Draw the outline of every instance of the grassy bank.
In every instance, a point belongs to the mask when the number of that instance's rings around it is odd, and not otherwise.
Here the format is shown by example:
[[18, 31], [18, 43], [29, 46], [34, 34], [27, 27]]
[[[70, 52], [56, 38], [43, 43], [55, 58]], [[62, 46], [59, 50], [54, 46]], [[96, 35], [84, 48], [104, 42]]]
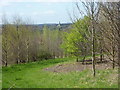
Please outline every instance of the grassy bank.
[[11, 88], [9, 87], [17, 88], [116, 88], [118, 87], [117, 80], [117, 69], [113, 70], [112, 69], [104, 70], [97, 70], [97, 74], [96, 77], [93, 77], [92, 75], [92, 71], [88, 70], [85, 70], [81, 72], [77, 72], [57, 73], [46, 71], [43, 70], [43, 68], [45, 68], [56, 65], [57, 64], [59, 64], [73, 62], [76, 60], [73, 58], [65, 58], [63, 59], [57, 59], [51, 60], [41, 61], [30, 63], [24, 64], [14, 65], [7, 67], [3, 67], [2, 71], [3, 79], [3, 84], [2, 82], [3, 88]]

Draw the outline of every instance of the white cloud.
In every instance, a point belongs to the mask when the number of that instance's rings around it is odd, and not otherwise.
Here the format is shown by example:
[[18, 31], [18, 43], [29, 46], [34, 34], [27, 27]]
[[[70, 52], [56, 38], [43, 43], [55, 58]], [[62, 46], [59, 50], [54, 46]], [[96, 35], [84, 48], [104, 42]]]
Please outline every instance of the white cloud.
[[[70, 2], [83, 1], [89, 1], [89, 2], [94, 0], [0, 0], [0, 2]], [[96, 0], [99, 1], [103, 1], [116, 2], [120, 1], [120, 0]]]
[[[76, 2], [83, 1], [88, 1], [89, 2], [94, 0], [1, 0], [0, 1], [0, 7], [4, 6], [8, 6], [11, 5], [12, 2], [75, 2], [78, 1]], [[111, 2], [116, 2], [120, 1], [120, 0], [95, 0], [96, 1], [100, 1], [98, 2], [102, 1]], [[29, 7], [29, 6], [28, 5], [28, 7]]]
[[42, 13], [46, 14], [55, 14], [55, 11], [51, 10], [49, 10]]
[[10, 2], [2, 1], [0, 1], [0, 7], [5, 6], [9, 6], [10, 4]]
[[[0, 0], [0, 7], [12, 5], [12, 2], [61, 2], [72, 1], [74, 0]], [[29, 5], [28, 7], [30, 7]]]
[[51, 15], [55, 14], [55, 11], [51, 10], [49, 10], [45, 11], [37, 12], [37, 11], [32, 13], [33, 16], [44, 15], [49, 15], [47, 14]]
[[1, 16], [4, 14], [0, 13], [0, 17]]
[[71, 2], [76, 0], [0, 0], [3, 2]]
[[26, 5], [27, 8], [31, 8], [32, 6], [29, 4]]
[[33, 12], [32, 15], [36, 16], [40, 14], [39, 12]]
[[20, 16], [24, 16], [26, 14], [22, 12], [19, 13]]
[[74, 2], [78, 0], [0, 0], [0, 7], [5, 6], [11, 5], [12, 2]]

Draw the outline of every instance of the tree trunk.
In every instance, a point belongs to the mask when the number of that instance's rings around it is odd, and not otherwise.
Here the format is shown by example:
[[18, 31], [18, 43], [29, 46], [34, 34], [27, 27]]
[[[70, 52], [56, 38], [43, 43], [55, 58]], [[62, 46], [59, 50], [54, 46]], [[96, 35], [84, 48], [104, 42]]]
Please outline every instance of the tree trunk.
[[[112, 48], [113, 48], [112, 56], [114, 57], [112, 57], [113, 61], [113, 70], [115, 67], [115, 46], [113, 44]], [[114, 42], [113, 41], [113, 43], [114, 43]]]
[[103, 49], [101, 49], [100, 54], [100, 60], [102, 63], [103, 59]]
[[93, 75], [95, 78], [95, 71], [96, 73], [95, 66], [95, 54], [93, 50], [92, 55], [92, 62], [93, 68], [92, 66], [93, 70]]
[[20, 50], [19, 43], [20, 45], [19, 40], [19, 36], [18, 25], [17, 26], [17, 34], [18, 44], [17, 51], [18, 49], [17, 54], [17, 64], [19, 64], [20, 60]]
[[[102, 39], [100, 40], [100, 61], [102, 62], [103, 61], [103, 45], [102, 44], [104, 44], [102, 43]], [[101, 34], [102, 35], [102, 34]], [[103, 37], [102, 38], [103, 38]]]
[[120, 40], [118, 43], [118, 64], [120, 68]]
[[78, 56], [76, 59], [76, 62], [78, 62]]
[[19, 64], [18, 57], [16, 63]]
[[92, 66], [93, 71], [93, 75], [95, 78], [95, 33], [94, 24], [93, 20], [94, 22], [94, 17], [92, 17], [92, 62], [93, 68]]
[[7, 68], [7, 62], [8, 56], [6, 51], [6, 58], [5, 65]]
[[29, 62], [29, 38], [27, 41], [27, 62]]
[[82, 63], [83, 65], [86, 57], [86, 53], [85, 56], [84, 55]]
[[7, 66], [8, 56], [8, 46], [7, 48], [8, 44], [8, 40], [7, 36], [8, 32], [7, 34], [7, 30], [4, 25], [3, 27], [2, 25], [2, 30], [4, 30], [5, 43], [4, 45], [5, 49], [4, 47], [5, 55], [5, 66]]
[[6, 68], [7, 66], [7, 61], [5, 64]]

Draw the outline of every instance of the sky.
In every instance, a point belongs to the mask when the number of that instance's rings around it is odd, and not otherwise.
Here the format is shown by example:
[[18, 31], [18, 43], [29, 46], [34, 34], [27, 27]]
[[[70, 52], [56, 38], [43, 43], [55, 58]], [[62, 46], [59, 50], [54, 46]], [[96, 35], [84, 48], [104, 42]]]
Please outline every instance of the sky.
[[[71, 0], [63, 1], [65, 0], [48, 0], [50, 1], [46, 0], [0, 0], [0, 17], [1, 19], [4, 14], [11, 20], [13, 19], [13, 16], [17, 16], [17, 15], [23, 18], [23, 19], [27, 18], [32, 19], [30, 20], [37, 24], [54, 23], [58, 23], [60, 21], [62, 23], [69, 23], [71, 22], [69, 14], [71, 12], [73, 12], [73, 8], [75, 7], [75, 2], [74, 2]], [[2, 23], [1, 20], [0, 23]]]
[[[0, 23], [1, 25], [2, 21], [1, 19], [3, 15], [6, 15], [10, 22], [12, 20], [14, 16], [19, 16], [23, 18], [23, 19], [27, 19], [26, 18], [31, 20], [31, 22], [33, 22], [37, 24], [54, 23], [59, 23], [57, 22], [65, 23], [69, 23], [71, 22], [70, 15], [73, 16], [73, 11], [76, 15], [78, 14], [75, 10], [75, 2], [81, 1], [79, 0], [0, 0]], [[108, 1], [120, 1], [120, 0], [105, 0]], [[81, 0], [84, 1], [89, 1], [89, 2], [92, 0]], [[100, 1], [102, 0], [98, 0], [96, 1]], [[80, 7], [82, 8], [81, 4]]]

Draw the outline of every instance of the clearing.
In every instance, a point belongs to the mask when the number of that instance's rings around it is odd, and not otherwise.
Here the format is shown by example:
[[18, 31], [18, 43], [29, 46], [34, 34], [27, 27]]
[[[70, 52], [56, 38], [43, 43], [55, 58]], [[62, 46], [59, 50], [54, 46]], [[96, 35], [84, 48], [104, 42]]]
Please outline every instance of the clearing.
[[3, 79], [2, 86], [4, 88], [118, 88], [118, 69], [116, 68], [113, 70], [111, 65], [109, 64], [97, 64], [96, 67], [96, 77], [93, 77], [92, 72], [92, 66], [90, 65], [84, 65], [79, 62], [75, 62], [75, 58], [58, 58], [60, 59], [43, 60], [45, 61], [32, 62], [25, 64], [14, 65], [7, 67], [3, 67], [2, 72], [2, 81]]
[[[43, 70], [54, 72], [67, 72], [78, 71], [82, 71], [87, 69], [92, 70], [92, 65], [91, 64], [87, 65], [84, 64], [83, 66], [82, 62], [73, 62], [75, 63], [71, 62], [73, 63], [62, 64], [58, 64], [58, 65], [46, 68]], [[110, 63], [99, 63], [101, 64], [96, 64], [96, 69], [98, 70], [102, 70], [107, 69], [105, 70], [112, 68], [112, 64]]]

